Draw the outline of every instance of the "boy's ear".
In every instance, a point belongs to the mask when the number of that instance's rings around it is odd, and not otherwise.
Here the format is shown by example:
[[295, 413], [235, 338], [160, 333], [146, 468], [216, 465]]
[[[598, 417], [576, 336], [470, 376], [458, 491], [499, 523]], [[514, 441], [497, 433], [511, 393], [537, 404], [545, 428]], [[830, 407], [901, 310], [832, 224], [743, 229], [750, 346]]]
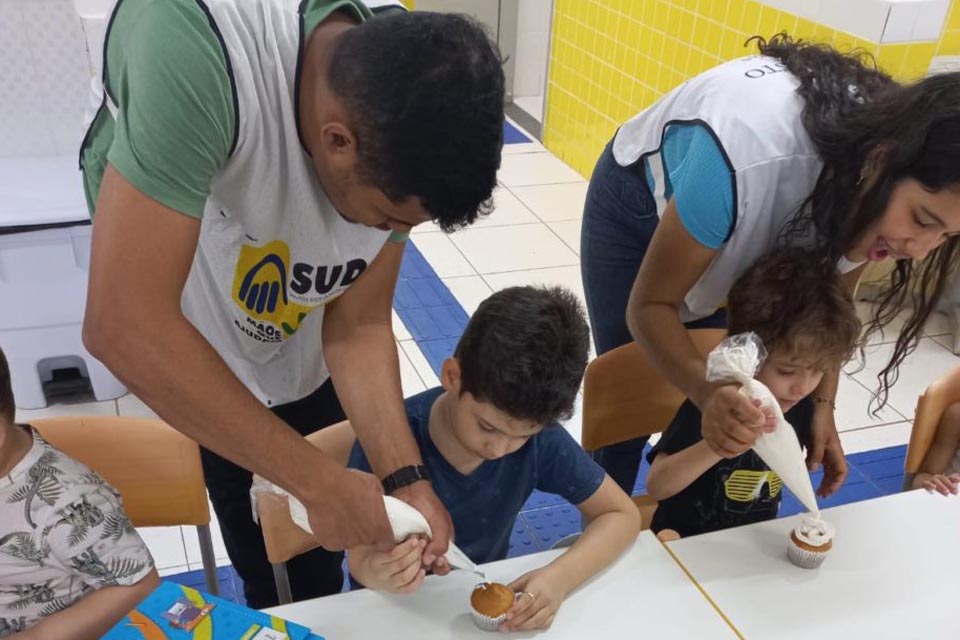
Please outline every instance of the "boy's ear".
[[443, 362], [440, 379], [441, 383], [445, 390], [455, 395], [460, 396], [461, 375], [461, 371], [459, 363], [457, 359], [453, 357], [449, 357]]

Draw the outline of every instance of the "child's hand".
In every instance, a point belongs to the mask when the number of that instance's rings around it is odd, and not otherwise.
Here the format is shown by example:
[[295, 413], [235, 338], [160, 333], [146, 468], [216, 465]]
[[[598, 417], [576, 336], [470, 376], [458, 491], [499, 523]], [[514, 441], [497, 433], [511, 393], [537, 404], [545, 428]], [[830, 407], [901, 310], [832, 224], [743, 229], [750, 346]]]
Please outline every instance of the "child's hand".
[[960, 474], [952, 474], [949, 476], [939, 474], [931, 475], [931, 476], [922, 483], [923, 488], [930, 492], [937, 492], [945, 496], [953, 494], [954, 495], [958, 494], [958, 486], [960, 486]]
[[548, 568], [542, 568], [525, 574], [508, 585], [514, 591], [519, 595], [512, 608], [508, 611], [506, 620], [499, 629], [507, 631], [546, 629], [550, 627], [557, 611], [566, 594], [557, 588], [556, 581], [549, 579]]
[[374, 547], [362, 547], [348, 550], [348, 566], [355, 579], [370, 589], [395, 593], [411, 593], [417, 591], [425, 576], [425, 571], [421, 566], [423, 552], [427, 542], [420, 537], [411, 537], [386, 552], [377, 551]]

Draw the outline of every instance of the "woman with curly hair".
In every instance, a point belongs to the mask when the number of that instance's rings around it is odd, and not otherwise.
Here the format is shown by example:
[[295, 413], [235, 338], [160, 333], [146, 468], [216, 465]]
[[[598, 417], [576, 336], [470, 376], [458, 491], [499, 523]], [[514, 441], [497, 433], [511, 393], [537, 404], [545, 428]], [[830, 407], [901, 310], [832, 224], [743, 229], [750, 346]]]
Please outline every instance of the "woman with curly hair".
[[[891, 259], [897, 261], [888, 285], [880, 296], [867, 332], [877, 331], [906, 308], [911, 314], [899, 335], [891, 360], [879, 375], [879, 401], [882, 406], [902, 360], [913, 349], [957, 259], [960, 228], [960, 73], [942, 74], [904, 85], [893, 81], [864, 54], [846, 53], [779, 34], [768, 41], [756, 37], [759, 54], [727, 62], [687, 81], [623, 125], [601, 155], [591, 179], [585, 206], [581, 243], [582, 275], [598, 354], [636, 339], [665, 377], [677, 386], [701, 410], [703, 437], [715, 452], [729, 458], [744, 452], [767, 427], [764, 414], [730, 386], [705, 381], [705, 363], [684, 328], [726, 326], [723, 308], [731, 283], [759, 257], [782, 246], [809, 246], [837, 265], [851, 291], [868, 263]], [[813, 444], [807, 457], [810, 469], [825, 468], [820, 493], [828, 496], [844, 482], [847, 470], [832, 411], [840, 369], [826, 375], [814, 394]], [[598, 460], [622, 487], [632, 489], [645, 439], [598, 450]]]

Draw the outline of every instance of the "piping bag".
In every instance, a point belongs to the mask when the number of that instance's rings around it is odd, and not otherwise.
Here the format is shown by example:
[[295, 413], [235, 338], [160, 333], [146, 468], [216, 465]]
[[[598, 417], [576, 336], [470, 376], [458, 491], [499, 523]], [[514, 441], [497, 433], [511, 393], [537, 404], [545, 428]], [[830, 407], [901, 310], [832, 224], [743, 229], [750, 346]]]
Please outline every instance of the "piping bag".
[[[393, 532], [394, 540], [398, 544], [412, 535], [424, 535], [432, 539], [432, 532], [429, 524], [423, 515], [416, 509], [410, 505], [396, 498], [389, 496], [383, 496], [385, 510]], [[487, 578], [482, 570], [458, 547], [451, 540], [445, 558], [452, 568], [468, 570], [476, 574], [486, 582]], [[303, 504], [293, 496], [288, 494], [291, 517], [295, 524], [306, 531], [312, 534], [306, 510]]]
[[741, 385], [740, 393], [753, 400], [760, 400], [762, 408], [771, 412], [777, 420], [774, 432], [762, 434], [755, 442], [752, 448], [759, 456], [781, 479], [808, 511], [819, 517], [819, 510], [814, 491], [805, 462], [805, 458], [795, 431], [784, 416], [778, 402], [769, 389], [753, 377], [760, 368], [767, 355], [760, 338], [753, 331], [731, 336], [723, 340], [708, 356], [706, 379], [711, 382], [726, 383], [735, 382]]

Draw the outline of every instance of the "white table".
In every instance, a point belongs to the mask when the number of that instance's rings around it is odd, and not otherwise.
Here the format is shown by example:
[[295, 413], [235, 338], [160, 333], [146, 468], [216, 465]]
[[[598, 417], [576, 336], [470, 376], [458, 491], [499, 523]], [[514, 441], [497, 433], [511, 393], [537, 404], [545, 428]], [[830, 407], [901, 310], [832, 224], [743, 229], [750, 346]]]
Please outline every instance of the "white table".
[[788, 533], [799, 521], [798, 516], [687, 538], [669, 543], [670, 550], [743, 636], [750, 639], [827, 638], [920, 638], [957, 637], [960, 601], [960, 496], [946, 497], [913, 491], [824, 510], [824, 518], [837, 527], [833, 548], [820, 569], [806, 570], [795, 567], [785, 558]]
[[[736, 637], [731, 629], [686, 576], [650, 532], [643, 532], [633, 547], [613, 565], [571, 594], [560, 609], [551, 629], [539, 637], [581, 640], [597, 637], [622, 638], [659, 637], [723, 639]], [[388, 595], [367, 590], [335, 595], [273, 608], [267, 612], [307, 626], [328, 640], [394, 638], [423, 640], [498, 637], [475, 628], [469, 613], [469, 596], [478, 578], [464, 571], [455, 571], [446, 577], [429, 576], [417, 594], [405, 596]], [[549, 551], [488, 564], [484, 568], [489, 579], [506, 583], [552, 560], [561, 551]], [[535, 633], [513, 633], [507, 637], [528, 638]]]

